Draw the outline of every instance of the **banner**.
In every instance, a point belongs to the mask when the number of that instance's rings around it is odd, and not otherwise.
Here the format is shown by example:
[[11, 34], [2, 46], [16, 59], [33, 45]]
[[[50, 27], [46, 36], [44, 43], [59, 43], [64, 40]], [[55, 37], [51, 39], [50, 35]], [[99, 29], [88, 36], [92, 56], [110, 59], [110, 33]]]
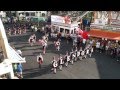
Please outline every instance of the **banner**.
[[102, 19], [95, 19], [95, 20], [94, 24], [103, 25], [107, 24], [107, 21]]
[[51, 15], [51, 22], [64, 23], [65, 23], [64, 17], [55, 15]]
[[71, 20], [70, 17], [66, 16], [64, 17], [55, 15], [51, 15], [51, 23], [66, 24], [71, 24]]
[[112, 26], [113, 25], [120, 26], [120, 20], [112, 19], [110, 21]]

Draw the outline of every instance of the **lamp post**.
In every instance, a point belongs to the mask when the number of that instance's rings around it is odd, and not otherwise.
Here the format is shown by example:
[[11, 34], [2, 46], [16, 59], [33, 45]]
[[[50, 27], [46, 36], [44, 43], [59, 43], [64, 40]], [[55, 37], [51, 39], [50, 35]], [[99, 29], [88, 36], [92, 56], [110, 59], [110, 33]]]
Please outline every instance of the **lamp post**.
[[39, 28], [39, 13], [37, 11], [37, 15], [38, 25]]

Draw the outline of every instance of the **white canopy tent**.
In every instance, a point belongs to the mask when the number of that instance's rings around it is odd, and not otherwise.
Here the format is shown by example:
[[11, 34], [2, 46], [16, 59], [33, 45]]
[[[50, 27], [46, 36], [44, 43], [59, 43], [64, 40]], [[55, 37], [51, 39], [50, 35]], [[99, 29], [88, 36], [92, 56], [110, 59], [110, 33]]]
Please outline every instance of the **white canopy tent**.
[[0, 75], [8, 73], [10, 73], [10, 78], [14, 78], [13, 68], [12, 67], [12, 63], [25, 63], [26, 62], [24, 57], [23, 59], [10, 45], [9, 46], [8, 40], [6, 36], [6, 34], [3, 24], [1, 20], [1, 17], [0, 19], [0, 46], [3, 51], [4, 55], [5, 55], [4, 60], [1, 64], [0, 62]]

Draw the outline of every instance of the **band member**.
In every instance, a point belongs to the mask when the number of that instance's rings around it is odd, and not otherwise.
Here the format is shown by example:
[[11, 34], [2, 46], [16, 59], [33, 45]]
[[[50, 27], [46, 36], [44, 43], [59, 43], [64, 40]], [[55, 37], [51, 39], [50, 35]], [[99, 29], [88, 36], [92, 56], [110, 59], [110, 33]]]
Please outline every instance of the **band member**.
[[33, 45], [33, 37], [31, 35], [28, 41], [29, 42], [32, 47]]
[[27, 29], [26, 31], [26, 27], [24, 27], [23, 33], [26, 33]]
[[42, 37], [43, 39], [44, 40], [48, 41], [48, 34], [46, 34]]
[[14, 35], [18, 34], [17, 33], [17, 31], [14, 27]]
[[42, 44], [43, 48], [43, 54], [47, 53], [46, 52], [47, 42], [45, 39]]
[[81, 46], [79, 52], [80, 52], [80, 56], [79, 57], [81, 61], [82, 59], [82, 51], [83, 51]]
[[22, 30], [23, 29], [19, 28], [19, 34], [22, 34]]
[[72, 65], [74, 63], [75, 55], [73, 51], [73, 48], [72, 51], [70, 53], [70, 61]]
[[89, 48], [91, 47], [87, 47], [86, 50], [86, 59], [87, 57], [88, 55], [89, 57]]
[[40, 52], [40, 55], [37, 56], [37, 61], [39, 65], [39, 68], [41, 68], [41, 64], [43, 63], [43, 57]]
[[52, 64], [52, 68], [51, 71], [52, 69], [55, 74], [56, 74], [56, 71], [58, 64], [57, 60], [55, 59], [55, 55], [53, 58]]
[[83, 38], [82, 41], [82, 45], [83, 49], [85, 49], [86, 43], [87, 40]]
[[67, 68], [68, 65], [69, 60], [70, 62], [70, 56], [68, 55], [68, 51], [66, 51], [66, 55], [64, 57], [64, 63]]
[[59, 51], [60, 49], [60, 41], [58, 39], [55, 43], [56, 50]]
[[34, 31], [34, 25], [31, 25], [31, 29], [33, 33]]
[[75, 61], [77, 61], [77, 53], [78, 49], [77, 51], [77, 45], [74, 52], [75, 56], [74, 62]]
[[81, 56], [81, 61], [84, 57], [85, 51], [83, 50], [82, 49]]
[[91, 57], [93, 52], [93, 47], [90, 47], [89, 50], [89, 57]]
[[84, 57], [86, 60], [87, 56], [87, 49], [84, 49]]
[[80, 50], [78, 50], [77, 53], [77, 59], [80, 60]]
[[20, 32], [20, 28], [18, 26], [17, 30], [17, 34], [21, 33]]
[[58, 65], [60, 70], [62, 70], [62, 65], [64, 64], [63, 59], [61, 54], [60, 53], [58, 60]]
[[32, 35], [33, 39], [33, 42], [36, 43], [36, 35], [34, 34]]
[[76, 36], [73, 40], [73, 48], [74, 50], [77, 45], [77, 38]]

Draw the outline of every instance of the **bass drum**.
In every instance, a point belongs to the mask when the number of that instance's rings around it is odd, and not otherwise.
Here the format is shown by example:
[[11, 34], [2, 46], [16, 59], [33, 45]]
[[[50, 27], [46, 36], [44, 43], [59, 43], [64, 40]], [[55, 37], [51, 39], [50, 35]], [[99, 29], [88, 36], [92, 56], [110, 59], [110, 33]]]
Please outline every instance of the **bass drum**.
[[54, 62], [53, 65], [54, 69], [55, 68], [58, 66], [57, 62]]

